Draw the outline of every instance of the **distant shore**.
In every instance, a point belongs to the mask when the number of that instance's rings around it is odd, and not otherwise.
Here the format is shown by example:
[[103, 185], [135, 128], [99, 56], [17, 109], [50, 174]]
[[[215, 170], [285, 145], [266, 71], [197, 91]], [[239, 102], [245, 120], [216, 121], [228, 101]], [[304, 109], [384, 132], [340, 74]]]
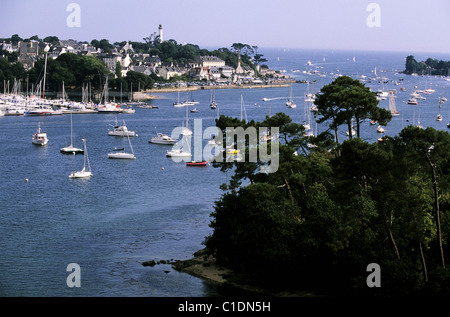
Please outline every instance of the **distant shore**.
[[203, 90], [220, 89], [251, 89], [272, 88], [289, 87], [290, 84], [297, 81], [291, 80], [293, 81], [285, 81], [277, 83], [265, 84], [243, 84], [237, 85], [233, 84], [219, 85], [189, 86], [179, 87], [159, 88], [155, 88], [147, 90], [140, 92], [133, 92], [133, 100], [157, 99], [160, 97], [154, 94], [162, 93], [179, 92], [183, 92]]

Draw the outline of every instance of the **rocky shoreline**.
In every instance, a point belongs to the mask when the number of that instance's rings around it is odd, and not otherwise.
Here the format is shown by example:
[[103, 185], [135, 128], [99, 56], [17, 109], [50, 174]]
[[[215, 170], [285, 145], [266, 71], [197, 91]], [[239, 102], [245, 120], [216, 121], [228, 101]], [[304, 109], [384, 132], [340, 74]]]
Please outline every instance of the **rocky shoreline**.
[[207, 254], [204, 249], [202, 249], [193, 254], [195, 256], [191, 259], [185, 260], [161, 260], [157, 261], [153, 260], [146, 261], [141, 264], [144, 266], [148, 266], [152, 267], [159, 264], [170, 264], [177, 271], [185, 273], [219, 284], [238, 288], [251, 294], [263, 296], [288, 297], [315, 297], [320, 296], [312, 291], [301, 290], [295, 291], [276, 291], [253, 285], [247, 277], [232, 270], [218, 265], [216, 259], [212, 256]]

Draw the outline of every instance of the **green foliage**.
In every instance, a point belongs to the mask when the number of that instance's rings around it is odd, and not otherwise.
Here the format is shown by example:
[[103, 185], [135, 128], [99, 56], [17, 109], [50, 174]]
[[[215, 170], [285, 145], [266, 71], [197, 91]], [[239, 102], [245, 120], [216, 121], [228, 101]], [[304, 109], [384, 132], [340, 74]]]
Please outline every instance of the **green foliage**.
[[[18, 80], [22, 80], [22, 83], [26, 78], [26, 72], [22, 64], [18, 62], [13, 63], [9, 63], [7, 59], [3, 58], [0, 57], [0, 86], [3, 90], [3, 86], [5, 81], [9, 81], [10, 83], [10, 89], [12, 88], [12, 84], [16, 78], [17, 81]], [[9, 57], [7, 56], [7, 58], [11, 58]]]
[[360, 137], [360, 124], [366, 119], [378, 120], [381, 124], [385, 124], [390, 120], [392, 116], [388, 110], [377, 107], [378, 103], [375, 93], [359, 81], [346, 76], [342, 76], [322, 88], [315, 102], [318, 108], [318, 123], [329, 121], [329, 128], [335, 132], [337, 143], [338, 139], [337, 130], [339, 126], [344, 124], [347, 126], [350, 138], [352, 138], [351, 129], [352, 131], [353, 120], [355, 120], [357, 136]]
[[[47, 70], [46, 81], [47, 89], [54, 91], [60, 91], [62, 86], [63, 80], [66, 87], [70, 87], [71, 86], [76, 89], [80, 89], [86, 83], [91, 83], [93, 89], [102, 89], [104, 84], [105, 77], [109, 73], [105, 66], [100, 60], [93, 56], [81, 56], [70, 53], [64, 53], [54, 60], [50, 58], [47, 59]], [[44, 57], [36, 62], [33, 68], [28, 71], [30, 83], [38, 84], [43, 77], [44, 66], [45, 62]]]
[[[306, 141], [301, 128], [296, 126], [286, 114], [277, 114], [260, 122], [246, 123], [237, 119], [223, 116], [215, 122], [219, 128], [235, 126], [276, 126], [280, 127], [280, 165], [276, 173], [266, 174], [258, 173], [261, 162], [250, 165], [238, 163], [214, 164], [224, 170], [233, 170], [234, 174], [224, 188], [226, 192], [216, 203], [211, 224], [214, 232], [203, 241], [207, 248], [223, 264], [247, 272], [258, 280], [282, 287], [316, 287], [324, 292], [337, 290], [371, 295], [448, 294], [449, 269], [443, 269], [440, 257], [438, 226], [436, 220], [436, 201], [440, 209], [442, 239], [445, 261], [449, 262], [448, 248], [450, 229], [449, 169], [450, 137], [448, 133], [430, 128], [423, 130], [409, 125], [399, 135], [381, 143], [370, 144], [358, 138], [346, 140], [334, 150], [328, 151], [323, 144], [314, 149], [297, 152]], [[366, 286], [366, 268], [369, 263], [378, 263], [381, 267], [382, 287], [376, 291]], [[438, 200], [435, 195], [436, 184], [438, 189]]]
[[406, 57], [405, 68], [404, 73], [411, 74], [415, 73], [421, 75], [441, 75], [448, 76], [450, 67], [450, 61], [446, 61], [429, 58], [425, 61], [417, 62], [414, 57], [410, 55]]

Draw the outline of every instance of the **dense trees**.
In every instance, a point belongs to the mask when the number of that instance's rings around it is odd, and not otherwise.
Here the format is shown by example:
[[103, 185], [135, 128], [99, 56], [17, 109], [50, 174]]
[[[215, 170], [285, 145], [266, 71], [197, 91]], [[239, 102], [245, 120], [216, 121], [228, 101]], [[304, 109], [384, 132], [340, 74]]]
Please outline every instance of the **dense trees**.
[[339, 142], [337, 130], [340, 125], [345, 124], [348, 129], [348, 134], [351, 139], [352, 137], [353, 122], [356, 124], [356, 136], [360, 138], [360, 125], [366, 119], [370, 119], [375, 120], [384, 125], [390, 120], [392, 116], [389, 111], [378, 107], [378, 102], [376, 98], [376, 94], [359, 81], [346, 76], [339, 77], [331, 83], [323, 87], [317, 97], [315, 103], [318, 108], [318, 123], [329, 121], [329, 126], [335, 133], [336, 141]]
[[[358, 138], [347, 139], [329, 152], [329, 146], [317, 140], [318, 147], [302, 152], [302, 148], [309, 140], [303, 134], [302, 127], [296, 127], [285, 114], [277, 114], [261, 122], [246, 122], [222, 116], [217, 121], [217, 127], [234, 126], [250, 127], [280, 126], [280, 166], [274, 174], [259, 173], [263, 162], [214, 163], [218, 167], [235, 173], [222, 188], [226, 191], [216, 203], [211, 224], [213, 231], [204, 241], [208, 251], [216, 256], [219, 262], [251, 274], [258, 281], [278, 286], [302, 288], [313, 287], [329, 291], [356, 291], [360, 294], [398, 295], [432, 293], [449, 294], [450, 270], [445, 266], [449, 259], [448, 239], [450, 234], [450, 175], [449, 170], [450, 136], [447, 132], [408, 126], [397, 136], [388, 138], [384, 142], [371, 144]], [[378, 289], [369, 288], [366, 283], [367, 273], [366, 268], [369, 263], [378, 263], [381, 268], [382, 287]]]
[[421, 75], [439, 75], [448, 76], [450, 67], [450, 61], [446, 61], [429, 58], [425, 61], [419, 62], [411, 55], [406, 57], [405, 68], [404, 73], [411, 74], [415, 73]]
[[[47, 73], [46, 77], [47, 89], [51, 91], [60, 91], [62, 86], [63, 80], [66, 87], [72, 87], [78, 89], [87, 83], [91, 83], [93, 89], [102, 89], [103, 87], [106, 75], [109, 73], [104, 64], [94, 56], [81, 56], [70, 53], [64, 53], [54, 60], [49, 57], [47, 61]], [[45, 61], [43, 58], [35, 62], [35, 66], [28, 72], [30, 82], [37, 85], [43, 76], [44, 65]]]

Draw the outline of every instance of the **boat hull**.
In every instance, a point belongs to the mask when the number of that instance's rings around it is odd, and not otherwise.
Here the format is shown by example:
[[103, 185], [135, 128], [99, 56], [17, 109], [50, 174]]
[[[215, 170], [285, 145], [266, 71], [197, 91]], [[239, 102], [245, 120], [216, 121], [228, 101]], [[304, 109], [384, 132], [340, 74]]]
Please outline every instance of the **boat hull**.
[[81, 172], [72, 172], [69, 176], [69, 178], [87, 178], [92, 176], [94, 175], [90, 172], [83, 172], [79, 171]]
[[167, 157], [189, 157], [193, 155], [189, 152], [174, 150], [170, 151], [167, 151], [166, 154]]
[[137, 158], [133, 155], [135, 154], [127, 153], [109, 153], [108, 156], [108, 158], [113, 159], [135, 159]]
[[64, 154], [83, 154], [84, 152], [84, 150], [71, 146], [70, 146], [59, 149], [61, 150], [59, 151]]
[[110, 131], [109, 130], [108, 135], [112, 136], [129, 137], [135, 137], [136, 135], [137, 134], [133, 131], [127, 131], [129, 132], [121, 131]]
[[186, 166], [202, 167], [206, 167], [207, 165], [207, 161], [202, 161], [198, 162], [196, 161], [192, 161], [190, 162], [186, 162]]

